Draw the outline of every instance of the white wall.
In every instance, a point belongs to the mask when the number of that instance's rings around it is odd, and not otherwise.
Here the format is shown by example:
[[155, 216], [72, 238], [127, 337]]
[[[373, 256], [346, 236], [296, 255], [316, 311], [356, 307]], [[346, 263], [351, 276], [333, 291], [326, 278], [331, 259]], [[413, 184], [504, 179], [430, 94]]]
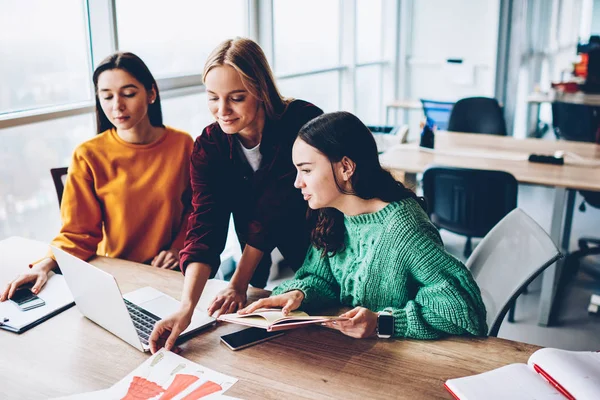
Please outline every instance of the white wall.
[[[412, 0], [411, 29], [402, 29], [402, 34], [409, 35], [407, 57], [405, 66], [407, 70], [407, 82], [400, 82], [401, 97], [456, 101], [460, 98], [474, 96], [494, 96], [500, 0]], [[418, 121], [423, 118], [420, 112], [411, 112], [410, 118], [411, 138], [418, 134]], [[462, 66], [452, 66], [445, 63], [448, 58], [464, 60]]]
[[592, 19], [591, 32], [593, 34], [600, 35], [600, 0], [594, 0], [593, 5]]

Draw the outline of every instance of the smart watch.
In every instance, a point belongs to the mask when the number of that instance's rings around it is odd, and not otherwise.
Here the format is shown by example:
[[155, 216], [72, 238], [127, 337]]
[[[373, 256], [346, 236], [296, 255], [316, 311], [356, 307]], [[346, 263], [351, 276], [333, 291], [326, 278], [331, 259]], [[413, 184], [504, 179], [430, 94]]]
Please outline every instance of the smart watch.
[[377, 337], [386, 339], [389, 338], [393, 335], [394, 331], [394, 317], [390, 312], [386, 311], [378, 311], [377, 332]]

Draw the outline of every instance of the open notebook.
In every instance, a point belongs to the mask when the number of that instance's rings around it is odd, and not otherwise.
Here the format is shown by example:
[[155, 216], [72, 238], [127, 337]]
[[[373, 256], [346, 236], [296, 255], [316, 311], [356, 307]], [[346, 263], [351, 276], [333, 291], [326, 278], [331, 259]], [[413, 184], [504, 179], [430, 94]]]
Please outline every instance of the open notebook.
[[588, 399], [600, 399], [600, 352], [584, 351], [580, 352], [546, 348], [533, 352], [526, 364], [513, 364], [480, 374], [446, 381], [445, 386], [450, 393], [459, 400], [480, 399], [492, 399], [539, 400], [554, 399], [558, 400], [571, 399], [583, 400]]
[[331, 321], [347, 320], [349, 318], [334, 316], [310, 316], [306, 313], [301, 311], [292, 311], [287, 316], [282, 313], [281, 309], [259, 309], [254, 312], [249, 314], [239, 314], [235, 313], [229, 314], [224, 314], [218, 317], [218, 320], [233, 323], [254, 327], [262, 328], [268, 331], [277, 331], [291, 329], [301, 327], [310, 324], [316, 324]]

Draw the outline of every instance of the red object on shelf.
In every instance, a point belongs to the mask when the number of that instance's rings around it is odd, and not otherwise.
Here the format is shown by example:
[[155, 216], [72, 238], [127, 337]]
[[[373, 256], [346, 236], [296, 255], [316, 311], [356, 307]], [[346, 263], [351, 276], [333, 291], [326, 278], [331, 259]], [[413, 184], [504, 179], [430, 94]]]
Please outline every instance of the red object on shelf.
[[589, 56], [587, 53], [586, 53], [579, 54], [581, 58], [579, 62], [574, 64], [574, 75], [580, 77], [585, 78], [587, 77], [588, 69], [588, 64]]
[[576, 82], [560, 82], [556, 83], [551, 83], [552, 88], [567, 93], [575, 93], [579, 91], [579, 84]]

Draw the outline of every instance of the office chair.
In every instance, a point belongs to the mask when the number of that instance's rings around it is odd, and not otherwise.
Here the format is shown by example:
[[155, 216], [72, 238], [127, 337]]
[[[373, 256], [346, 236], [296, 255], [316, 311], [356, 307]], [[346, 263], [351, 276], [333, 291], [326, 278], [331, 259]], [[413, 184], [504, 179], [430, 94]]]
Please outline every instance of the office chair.
[[59, 209], [60, 207], [63, 193], [67, 175], [68, 169], [67, 167], [62, 167], [60, 168], [54, 168], [50, 170], [54, 184], [58, 199]]
[[600, 121], [600, 108], [585, 105], [559, 102], [552, 102], [553, 129], [557, 139], [562, 139], [571, 141], [588, 142], [596, 142], [598, 129]]
[[[593, 142], [600, 143], [600, 108], [584, 105], [559, 102], [552, 102], [553, 126], [557, 139], [562, 140], [585, 142]], [[580, 259], [589, 255], [595, 255], [600, 254], [600, 238], [581, 237], [578, 241], [578, 250], [567, 255], [566, 264], [568, 266], [567, 270], [573, 277], [579, 269], [580, 263]], [[584, 212], [586, 208], [586, 204], [596, 208], [600, 208], [600, 192], [588, 191], [578, 191], [584, 199], [579, 208], [580, 211]], [[583, 267], [582, 270], [597, 279], [600, 279], [600, 271], [591, 268]]]
[[472, 251], [471, 237], [483, 237], [506, 215], [517, 206], [518, 183], [514, 177], [508, 172], [432, 166], [427, 168], [423, 174], [423, 192], [428, 204], [428, 212], [432, 221], [438, 228], [447, 230], [467, 237], [464, 251], [464, 255], [467, 259]]
[[483, 133], [507, 136], [507, 129], [502, 110], [497, 100], [492, 98], [480, 97], [463, 98], [455, 104], [449, 119], [448, 127], [448, 131], [472, 133]]
[[561, 258], [561, 254], [548, 234], [530, 217], [523, 211], [517, 208], [504, 217], [482, 240], [467, 261], [466, 266], [471, 272], [481, 291], [482, 298], [487, 311], [488, 336], [497, 336], [501, 324], [507, 312], [514, 304], [517, 298], [532, 281], [548, 267]]
[[447, 102], [431, 100], [421, 99], [420, 100], [422, 104], [425, 117], [433, 121], [435, 126], [440, 130], [447, 130], [451, 112], [455, 103], [453, 102]]

